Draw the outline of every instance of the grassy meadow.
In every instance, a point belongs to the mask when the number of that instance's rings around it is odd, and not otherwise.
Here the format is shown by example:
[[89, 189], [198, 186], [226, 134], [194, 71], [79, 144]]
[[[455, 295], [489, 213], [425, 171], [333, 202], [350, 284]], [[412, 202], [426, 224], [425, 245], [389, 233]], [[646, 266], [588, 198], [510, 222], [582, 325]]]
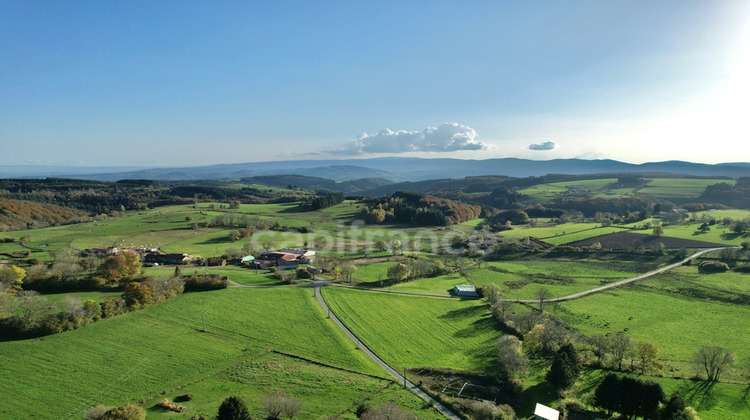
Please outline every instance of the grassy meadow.
[[485, 303], [480, 301], [402, 295], [330, 287], [322, 290], [331, 309], [371, 350], [396, 369], [427, 366], [479, 371], [491, 370], [494, 361], [495, 343], [501, 334]]
[[[148, 418], [163, 419], [184, 418], [188, 415], [200, 414], [212, 419], [222, 399], [230, 395], [240, 396], [245, 402], [253, 418], [264, 418], [266, 413], [262, 405], [263, 398], [270, 390], [279, 390], [297, 399], [304, 405], [299, 417], [304, 418], [315, 418], [338, 415], [341, 419], [352, 420], [357, 418], [355, 412], [360, 403], [372, 407], [391, 401], [416, 413], [420, 419], [441, 419], [440, 414], [402, 386], [392, 381], [331, 366], [315, 363], [278, 353], [266, 353], [214, 375], [150, 399], [143, 404], [148, 409]], [[193, 394], [195, 398], [188, 402], [178, 403], [186, 409], [182, 414], [167, 411], [157, 405], [164, 397], [172, 401], [177, 397], [187, 393]]]
[[[312, 289], [301, 288], [250, 289], [234, 288], [220, 291], [185, 294], [170, 302], [93, 324], [82, 329], [37, 339], [0, 342], [3, 354], [22, 355], [23, 362], [11, 357], [0, 358], [0, 369], [8, 380], [0, 381], [0, 394], [16, 396], [0, 404], [0, 418], [80, 418], [85, 410], [97, 404], [120, 405], [126, 402], [135, 402], [223, 371], [235, 365], [254, 360], [270, 350], [283, 351], [339, 368], [372, 375], [383, 375], [377, 366], [362, 353], [328, 320], [312, 294]], [[200, 398], [217, 402], [227, 396], [216, 391]], [[286, 391], [292, 395], [302, 392], [290, 386]]]
[[532, 203], [550, 201], [566, 193], [575, 194], [587, 193], [594, 197], [608, 198], [635, 195], [644, 195], [659, 199], [672, 199], [678, 197], [699, 197], [704, 191], [707, 186], [719, 183], [727, 183], [733, 185], [736, 181], [723, 179], [687, 178], [646, 178], [646, 184], [632, 187], [618, 187], [616, 178], [602, 178], [600, 179], [576, 180], [541, 184], [521, 189], [517, 192], [521, 195], [521, 201]]

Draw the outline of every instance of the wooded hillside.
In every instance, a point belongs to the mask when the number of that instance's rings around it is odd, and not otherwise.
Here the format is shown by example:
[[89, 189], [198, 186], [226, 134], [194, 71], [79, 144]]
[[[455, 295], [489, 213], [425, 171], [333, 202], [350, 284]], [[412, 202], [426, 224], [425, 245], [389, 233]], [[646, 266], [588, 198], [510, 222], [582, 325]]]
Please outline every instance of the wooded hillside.
[[0, 198], [0, 231], [14, 230], [32, 228], [37, 228], [54, 225], [77, 222], [85, 220], [90, 217], [89, 213], [71, 208], [51, 204], [30, 202], [31, 201]]
[[428, 226], [442, 226], [460, 223], [478, 218], [482, 212], [481, 206], [466, 204], [452, 200], [440, 198], [416, 192], [399, 191], [391, 196], [366, 201], [367, 206], [363, 210], [363, 215], [367, 223], [379, 224], [384, 223], [401, 223]]

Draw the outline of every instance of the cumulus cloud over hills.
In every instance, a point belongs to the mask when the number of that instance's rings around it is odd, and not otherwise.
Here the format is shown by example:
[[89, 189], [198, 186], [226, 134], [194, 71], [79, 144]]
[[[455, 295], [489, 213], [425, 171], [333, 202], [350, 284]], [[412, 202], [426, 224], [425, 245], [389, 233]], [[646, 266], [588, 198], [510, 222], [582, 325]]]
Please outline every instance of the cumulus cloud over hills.
[[397, 153], [414, 152], [447, 152], [465, 150], [482, 150], [487, 148], [486, 144], [476, 139], [477, 135], [476, 131], [471, 127], [453, 122], [443, 124], [438, 127], [428, 127], [421, 131], [408, 131], [404, 130], [394, 131], [386, 128], [373, 135], [363, 133], [355, 141], [334, 152], [340, 154]]
[[534, 144], [529, 145], [529, 150], [540, 151], [548, 150], [552, 150], [555, 149], [556, 145], [553, 141], [547, 141], [542, 143]]

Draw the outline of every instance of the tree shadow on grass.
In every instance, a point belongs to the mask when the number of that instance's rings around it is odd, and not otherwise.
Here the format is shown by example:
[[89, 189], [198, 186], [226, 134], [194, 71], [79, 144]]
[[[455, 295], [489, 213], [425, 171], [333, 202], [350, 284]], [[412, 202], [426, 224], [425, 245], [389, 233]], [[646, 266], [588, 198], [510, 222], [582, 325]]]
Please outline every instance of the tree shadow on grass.
[[556, 400], [558, 396], [552, 385], [545, 381], [535, 385], [524, 389], [522, 393], [521, 404], [516, 409], [517, 414], [519, 417], [533, 415], [536, 404], [538, 402], [544, 403]]
[[487, 313], [487, 308], [483, 306], [470, 306], [463, 308], [449, 311], [437, 318], [450, 321], [451, 320], [458, 320], [464, 318], [475, 318], [483, 315]]
[[585, 368], [581, 376], [586, 379], [579, 380], [580, 385], [580, 393], [583, 394], [587, 393], [592, 392], [598, 387], [604, 377], [601, 375], [590, 374], [590, 372], [594, 372], [601, 369]]
[[497, 322], [491, 315], [489, 316], [486, 315], [481, 318], [471, 323], [469, 327], [459, 330], [454, 333], [454, 337], [459, 338], [467, 338], [482, 335], [489, 330], [499, 331], [500, 329]]
[[277, 212], [278, 213], [280, 214], [285, 213], [309, 213], [315, 211], [315, 210], [310, 207], [300, 206], [291, 206]]
[[693, 385], [689, 386], [685, 393], [683, 392], [686, 401], [689, 401], [692, 406], [699, 409], [709, 409], [716, 404], [716, 397], [711, 393], [716, 383], [715, 381], [696, 381]]
[[224, 237], [217, 237], [215, 238], [207, 239], [196, 244], [200, 244], [204, 245], [208, 244], [215, 244], [226, 243], [230, 244], [232, 243], [228, 238]]

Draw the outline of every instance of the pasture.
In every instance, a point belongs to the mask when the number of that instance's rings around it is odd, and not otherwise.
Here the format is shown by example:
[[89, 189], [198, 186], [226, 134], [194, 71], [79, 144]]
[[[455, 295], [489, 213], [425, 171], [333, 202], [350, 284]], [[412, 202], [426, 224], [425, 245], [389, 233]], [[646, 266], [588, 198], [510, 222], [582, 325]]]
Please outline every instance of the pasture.
[[[506, 299], [534, 299], [536, 291], [542, 287], [548, 289], [553, 297], [561, 297], [641, 274], [668, 262], [668, 258], [643, 255], [617, 254], [580, 254], [556, 256], [527, 255], [514, 257], [513, 259], [487, 262], [469, 269], [465, 277], [456, 273], [398, 283], [388, 287], [389, 290], [445, 295], [457, 284], [471, 284], [478, 287], [493, 283], [499, 285]], [[396, 261], [376, 264], [377, 272], [383, 273]], [[370, 268], [361, 267], [355, 276], [359, 278], [360, 273], [365, 274]]]
[[531, 203], [551, 201], [565, 194], [576, 195], [588, 194], [594, 197], [606, 198], [621, 197], [632, 195], [644, 195], [659, 199], [670, 199], [687, 197], [696, 198], [702, 194], [707, 186], [719, 183], [727, 183], [733, 185], [735, 180], [704, 178], [667, 178], [647, 177], [645, 184], [629, 187], [618, 186], [616, 178], [609, 178], [563, 181], [542, 184], [520, 189], [521, 201]]
[[[263, 397], [272, 390], [280, 390], [304, 404], [299, 418], [317, 418], [339, 415], [341, 419], [353, 420], [357, 418], [355, 412], [360, 402], [372, 407], [391, 401], [418, 414], [420, 419], [441, 419], [441, 415], [403, 387], [389, 379], [384, 379], [277, 353], [270, 352], [259, 356], [219, 373], [161, 395], [154, 396], [143, 403], [148, 409], [148, 418], [160, 419], [185, 418], [189, 416], [201, 414], [208, 418], [213, 418], [222, 400], [228, 396], [237, 395], [244, 400], [253, 418], [263, 418], [267, 415], [262, 405]], [[178, 403], [186, 409], [181, 414], [169, 412], [156, 405], [165, 398], [173, 401], [176, 397], [187, 393], [193, 394], [195, 398], [188, 402]]]
[[233, 288], [221, 291], [184, 294], [172, 301], [143, 310], [99, 322], [78, 330], [31, 340], [0, 342], [1, 354], [18, 356], [1, 358], [0, 369], [9, 380], [0, 381], [0, 394], [16, 396], [0, 404], [0, 418], [80, 418], [85, 410], [97, 404], [116, 405], [140, 400], [225, 370], [229, 367], [251, 360], [271, 349], [306, 357], [335, 367], [373, 375], [382, 375], [380, 369], [362, 353], [329, 321], [308, 288], [286, 288], [264, 289]]
[[[732, 350], [740, 360], [750, 360], [750, 351], [747, 347], [748, 336], [745, 321], [750, 315], [750, 275], [737, 273], [700, 274], [695, 266], [683, 266], [675, 270], [623, 287], [577, 300], [556, 304], [550, 310], [569, 325], [587, 335], [612, 333], [623, 331], [635, 341], [651, 343], [661, 350], [660, 356], [666, 363], [665, 374], [690, 378], [694, 372], [691, 363], [693, 353], [701, 346], [717, 345]], [[736, 381], [740, 378], [729, 375], [724, 379]]]
[[484, 372], [491, 371], [494, 361], [495, 343], [501, 334], [485, 303], [480, 301], [464, 301], [456, 299], [427, 297], [393, 294], [332, 287], [322, 289], [324, 297], [334, 313], [376, 354], [396, 369], [429, 366]]

